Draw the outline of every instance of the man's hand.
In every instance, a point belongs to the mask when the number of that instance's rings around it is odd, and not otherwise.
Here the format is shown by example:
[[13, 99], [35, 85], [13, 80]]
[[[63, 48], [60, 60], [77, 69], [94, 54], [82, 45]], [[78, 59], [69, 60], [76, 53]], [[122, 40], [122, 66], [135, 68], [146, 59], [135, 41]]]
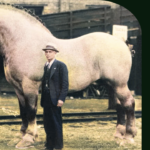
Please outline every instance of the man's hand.
[[62, 107], [63, 103], [63, 101], [62, 100], [58, 100], [57, 107]]

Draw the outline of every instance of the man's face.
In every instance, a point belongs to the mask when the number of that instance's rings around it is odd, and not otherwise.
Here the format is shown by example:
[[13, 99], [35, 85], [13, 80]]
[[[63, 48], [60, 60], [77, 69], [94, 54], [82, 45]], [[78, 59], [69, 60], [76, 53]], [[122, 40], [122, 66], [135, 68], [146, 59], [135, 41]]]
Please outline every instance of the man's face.
[[50, 61], [54, 59], [56, 54], [56, 51], [50, 50], [45, 50], [45, 55], [48, 61]]

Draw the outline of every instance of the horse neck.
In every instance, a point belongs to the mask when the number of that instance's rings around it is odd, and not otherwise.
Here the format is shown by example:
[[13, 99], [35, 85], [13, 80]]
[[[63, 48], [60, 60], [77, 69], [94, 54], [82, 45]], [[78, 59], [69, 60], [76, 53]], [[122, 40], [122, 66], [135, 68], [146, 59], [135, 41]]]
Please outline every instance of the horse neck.
[[35, 34], [35, 40], [38, 39], [38, 35], [37, 33], [45, 39], [45, 41], [51, 40], [49, 41], [55, 41], [56, 38], [39, 22], [34, 19], [36, 18], [32, 18], [33, 17], [29, 16], [30, 18], [24, 17], [23, 14], [19, 14], [19, 12], [10, 11], [2, 10], [5, 11], [1, 13], [1, 8], [0, 11], [0, 54], [4, 56], [8, 55], [10, 52], [11, 50], [11, 52], [16, 48], [15, 45], [17, 45], [21, 40], [24, 41], [28, 42], [28, 43], [23, 42], [25, 43], [23, 44], [29, 45], [29, 43], [29, 41], [31, 45], [32, 43], [33, 42], [29, 40], [32, 35], [32, 38]]

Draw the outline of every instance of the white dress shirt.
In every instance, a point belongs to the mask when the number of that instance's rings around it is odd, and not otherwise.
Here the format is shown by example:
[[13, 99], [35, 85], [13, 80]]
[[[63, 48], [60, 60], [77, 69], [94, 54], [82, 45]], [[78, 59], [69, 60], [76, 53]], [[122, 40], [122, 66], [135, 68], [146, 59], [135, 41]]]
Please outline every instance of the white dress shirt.
[[48, 62], [46, 62], [46, 67], [48, 64], [48, 69], [49, 67], [49, 70], [52, 65], [55, 59], [55, 57], [52, 61]]

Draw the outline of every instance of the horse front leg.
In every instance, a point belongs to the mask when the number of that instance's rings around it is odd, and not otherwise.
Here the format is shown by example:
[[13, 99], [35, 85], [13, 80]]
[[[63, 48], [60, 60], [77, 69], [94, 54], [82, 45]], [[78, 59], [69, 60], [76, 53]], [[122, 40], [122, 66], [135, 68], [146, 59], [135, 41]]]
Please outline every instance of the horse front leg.
[[27, 115], [25, 99], [22, 92], [16, 89], [15, 90], [16, 94], [18, 98], [20, 111], [20, 115], [22, 119], [22, 123], [21, 128], [20, 130], [23, 136], [25, 135], [27, 127], [28, 127], [28, 122]]
[[[135, 119], [134, 112], [135, 102], [133, 97], [130, 91], [129, 90], [127, 85], [123, 85], [125, 86], [117, 87], [116, 90], [116, 94], [118, 99], [119, 99], [121, 106], [119, 109], [121, 110], [123, 115], [122, 117], [124, 118], [124, 111], [127, 117], [126, 122], [126, 132], [124, 138], [125, 140], [126, 138], [127, 142], [132, 143], [134, 142], [134, 139], [133, 139], [137, 132], [137, 130], [135, 126]], [[124, 124], [124, 119], [123, 122]]]
[[23, 92], [23, 93], [25, 100], [25, 104], [26, 116], [28, 123], [27, 130], [26, 128], [26, 133], [23, 137], [21, 141], [16, 145], [16, 148], [24, 148], [31, 147], [31, 146], [34, 142], [36, 137], [38, 136], [37, 131], [36, 115], [37, 109], [38, 92], [39, 87], [40, 83], [27, 79], [26, 80], [22, 82]]

